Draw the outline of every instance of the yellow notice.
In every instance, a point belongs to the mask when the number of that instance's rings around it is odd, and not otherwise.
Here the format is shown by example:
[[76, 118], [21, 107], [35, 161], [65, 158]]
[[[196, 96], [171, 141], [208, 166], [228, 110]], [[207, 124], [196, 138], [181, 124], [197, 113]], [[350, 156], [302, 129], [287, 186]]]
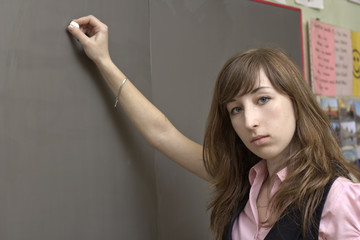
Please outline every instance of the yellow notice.
[[360, 32], [356, 32], [352, 31], [351, 33], [352, 43], [352, 47], [353, 65], [353, 96], [360, 96]]

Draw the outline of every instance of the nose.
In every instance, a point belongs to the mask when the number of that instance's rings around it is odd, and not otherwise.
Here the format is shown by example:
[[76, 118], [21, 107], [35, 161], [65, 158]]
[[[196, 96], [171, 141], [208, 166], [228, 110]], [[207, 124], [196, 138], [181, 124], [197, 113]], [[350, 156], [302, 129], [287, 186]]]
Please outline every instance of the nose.
[[256, 112], [256, 107], [251, 107], [249, 108], [248, 108], [244, 111], [244, 115], [245, 127], [249, 129], [257, 129], [255, 128], [259, 127], [259, 118], [257, 110]]

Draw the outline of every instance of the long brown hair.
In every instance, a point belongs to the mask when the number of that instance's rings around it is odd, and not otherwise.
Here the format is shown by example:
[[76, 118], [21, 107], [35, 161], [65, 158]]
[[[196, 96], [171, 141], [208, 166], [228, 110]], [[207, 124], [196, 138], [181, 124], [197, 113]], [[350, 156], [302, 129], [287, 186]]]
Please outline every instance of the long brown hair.
[[227, 109], [226, 104], [238, 94], [245, 94], [251, 91], [256, 83], [261, 69], [263, 70], [273, 86], [277, 91], [288, 96], [292, 101], [296, 117], [296, 130], [291, 143], [291, 155], [284, 161], [289, 173], [270, 203], [272, 220], [266, 224], [270, 227], [291, 209], [298, 209], [301, 213], [302, 226], [304, 235], [307, 227], [313, 223], [313, 214], [322, 196], [324, 187], [329, 180], [337, 176], [348, 177], [350, 172], [360, 180], [360, 173], [344, 159], [327, 116], [323, 112], [295, 64], [283, 53], [279, 50], [273, 49], [253, 49], [234, 56], [227, 61], [219, 73], [215, 87], [204, 140], [204, 162], [206, 169], [212, 178], [212, 183], [214, 187], [214, 197], [208, 207], [212, 209], [211, 218], [211, 226], [215, 239], [221, 239], [226, 226], [234, 216], [237, 205], [245, 196], [250, 188], [248, 174], [252, 166], [259, 162], [260, 158], [247, 149], [233, 129]]

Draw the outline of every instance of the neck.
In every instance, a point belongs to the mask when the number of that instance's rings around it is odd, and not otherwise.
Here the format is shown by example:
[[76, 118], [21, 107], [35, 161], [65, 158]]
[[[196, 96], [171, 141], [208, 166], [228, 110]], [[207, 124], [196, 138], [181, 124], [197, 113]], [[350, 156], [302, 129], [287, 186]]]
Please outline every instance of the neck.
[[279, 171], [286, 166], [286, 163], [290, 154], [290, 149], [287, 149], [282, 152], [282, 153], [275, 157], [271, 159], [266, 159], [267, 166], [269, 177], [271, 178]]
[[275, 162], [272, 160], [266, 160], [267, 164], [268, 175], [268, 179], [272, 179], [276, 173], [280, 170], [282, 165], [281, 164], [277, 164], [277, 162]]

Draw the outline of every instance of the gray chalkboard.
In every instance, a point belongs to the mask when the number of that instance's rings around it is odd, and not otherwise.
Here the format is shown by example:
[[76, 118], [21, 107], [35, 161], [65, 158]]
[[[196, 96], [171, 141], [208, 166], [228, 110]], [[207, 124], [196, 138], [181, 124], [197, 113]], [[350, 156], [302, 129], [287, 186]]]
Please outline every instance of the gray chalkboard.
[[7, 240], [117, 239], [154, 240], [210, 239], [209, 218], [206, 208], [211, 192], [206, 183], [177, 166], [160, 153], [151, 149], [131, 125], [120, 109], [113, 108], [113, 96], [103, 82], [93, 63], [87, 59], [78, 43], [64, 30], [71, 19], [92, 13], [110, 26], [110, 49], [114, 61], [146, 96], [154, 102], [185, 135], [201, 144], [213, 86], [217, 72], [230, 56], [242, 50], [255, 47], [280, 47], [286, 49], [300, 67], [301, 54], [300, 11], [247, 0], [148, 0], [63, 0], [0, 0], [0, 187], [0, 239]]

